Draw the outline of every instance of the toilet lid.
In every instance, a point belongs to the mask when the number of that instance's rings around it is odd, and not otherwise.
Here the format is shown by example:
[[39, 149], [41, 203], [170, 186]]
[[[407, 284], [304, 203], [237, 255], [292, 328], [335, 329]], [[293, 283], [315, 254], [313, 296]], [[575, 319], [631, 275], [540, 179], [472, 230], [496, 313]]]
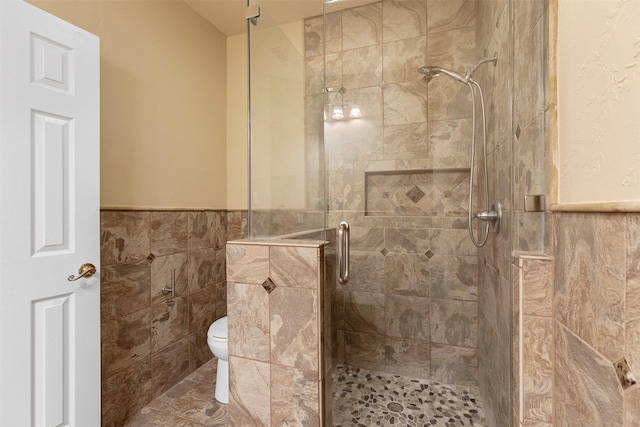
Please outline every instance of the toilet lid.
[[228, 328], [227, 316], [219, 319], [212, 323], [208, 331], [208, 336], [210, 336], [218, 338], [227, 339], [228, 333], [227, 334]]

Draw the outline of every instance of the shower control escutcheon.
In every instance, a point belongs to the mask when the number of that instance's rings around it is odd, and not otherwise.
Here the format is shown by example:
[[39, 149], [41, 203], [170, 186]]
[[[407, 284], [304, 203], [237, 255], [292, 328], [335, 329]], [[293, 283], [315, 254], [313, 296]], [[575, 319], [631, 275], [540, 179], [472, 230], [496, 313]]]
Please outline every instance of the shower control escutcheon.
[[489, 211], [481, 211], [476, 214], [475, 213], [473, 217], [483, 221], [487, 221], [491, 222], [493, 229], [496, 234], [500, 232], [500, 225], [502, 218], [502, 207], [500, 202], [494, 201]]

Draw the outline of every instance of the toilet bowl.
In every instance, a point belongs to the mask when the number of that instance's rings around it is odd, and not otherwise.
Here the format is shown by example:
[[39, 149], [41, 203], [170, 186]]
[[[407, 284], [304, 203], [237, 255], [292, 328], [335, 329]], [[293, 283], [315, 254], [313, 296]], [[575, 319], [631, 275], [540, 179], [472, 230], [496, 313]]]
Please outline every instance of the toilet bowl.
[[228, 359], [227, 333], [228, 329], [227, 317], [226, 316], [213, 322], [208, 330], [207, 342], [212, 352], [218, 359], [217, 366], [217, 373], [215, 391], [215, 397], [218, 402], [228, 404], [229, 400]]

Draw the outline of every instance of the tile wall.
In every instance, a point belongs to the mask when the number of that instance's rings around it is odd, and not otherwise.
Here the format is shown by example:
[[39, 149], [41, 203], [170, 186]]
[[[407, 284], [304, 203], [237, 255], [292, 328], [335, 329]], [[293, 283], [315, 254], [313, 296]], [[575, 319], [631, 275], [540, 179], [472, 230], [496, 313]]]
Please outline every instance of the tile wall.
[[[121, 426], [126, 419], [212, 357], [207, 344], [207, 329], [214, 320], [226, 314], [225, 244], [228, 238], [240, 238], [246, 236], [246, 212], [206, 211], [133, 211], [103, 210], [101, 214], [101, 324], [102, 346], [102, 426]], [[172, 268], [175, 272], [176, 296], [163, 295], [162, 287], [170, 286]]]
[[[514, 403], [515, 426], [611, 426], [628, 427], [640, 425], [640, 302], [640, 213], [554, 213], [551, 228], [555, 262], [548, 257], [520, 256], [516, 258], [514, 281], [515, 294], [514, 306], [522, 308], [522, 315], [514, 317], [517, 326], [513, 334], [522, 333], [522, 370], [516, 375]], [[624, 365], [630, 377], [621, 377], [616, 368]], [[513, 363], [517, 371], [519, 364], [517, 358]]]
[[553, 350], [554, 344], [553, 257], [521, 253], [514, 256], [512, 274], [513, 300], [513, 384], [512, 393], [514, 426], [536, 425], [541, 427], [553, 425], [553, 400], [555, 391], [553, 386], [554, 360]]
[[[351, 224], [351, 282], [337, 287], [336, 310], [338, 357], [353, 366], [458, 384], [475, 384], [477, 375], [477, 252], [469, 240], [466, 228], [466, 208], [471, 130], [471, 110], [466, 87], [446, 78], [434, 79], [428, 84], [416, 70], [429, 63], [464, 71], [475, 62], [475, 1], [440, 1], [434, 0], [386, 1], [327, 14], [325, 41], [322, 17], [305, 20], [305, 47], [308, 115], [322, 110], [324, 102], [323, 63], [326, 54], [327, 85], [335, 90], [328, 95], [329, 103], [337, 102], [336, 92], [344, 86], [344, 101], [359, 104], [363, 112], [362, 119], [325, 122], [324, 139], [328, 175], [329, 225], [336, 226], [343, 219]], [[312, 128], [307, 130], [309, 141], [315, 136]]]
[[323, 285], [324, 267], [324, 243], [316, 241], [282, 241], [263, 242], [231, 242], [227, 246], [230, 390], [229, 416], [231, 425], [240, 426], [257, 425], [268, 426], [295, 425], [314, 426], [331, 425], [331, 340], [322, 337], [331, 331], [331, 289]]
[[547, 92], [545, 83], [548, 60], [546, 9], [549, 3], [544, 0], [519, 1], [515, 0], [478, 0], [476, 36], [479, 56], [488, 57], [498, 54], [498, 61], [495, 68], [483, 66], [475, 75], [484, 89], [488, 104], [488, 137], [489, 149], [488, 170], [490, 182], [489, 199], [501, 201], [503, 208], [502, 228], [499, 234], [491, 234], [486, 246], [481, 250], [479, 280], [479, 385], [485, 404], [490, 425], [509, 425], [512, 413], [511, 372], [503, 368], [512, 364], [512, 307], [511, 264], [512, 250], [539, 253], [551, 250], [545, 238], [544, 212], [524, 212], [524, 195], [545, 194], [545, 165], [549, 160], [545, 156], [545, 136], [548, 111]]
[[[503, 216], [500, 234], [491, 233], [486, 245], [480, 252], [478, 294], [479, 316], [478, 329], [479, 341], [478, 346], [479, 356], [478, 381], [487, 416], [488, 425], [510, 426], [511, 408], [511, 370], [505, 368], [511, 365], [512, 334], [511, 330], [512, 310], [510, 271], [513, 208], [511, 200], [512, 156], [511, 152], [513, 141], [510, 106], [512, 94], [513, 70], [511, 50], [513, 46], [511, 15], [513, 2], [505, 0], [477, 1], [477, 19], [476, 36], [479, 56], [488, 57], [497, 53], [498, 59], [495, 67], [484, 66], [477, 71], [476, 78], [484, 89], [487, 102], [487, 128], [489, 188], [489, 199], [502, 202]], [[485, 178], [481, 174], [479, 181]]]
[[[501, 196], [512, 178], [514, 204], [506, 209], [513, 221], [504, 223], [510, 230], [514, 251], [511, 290], [507, 280], [510, 254], [496, 238], [482, 253], [479, 296], [480, 302], [480, 368], [479, 383], [490, 425], [510, 425], [506, 411], [512, 401], [513, 426], [591, 426], [602, 425], [627, 427], [640, 425], [640, 385], [632, 383], [640, 377], [640, 328], [639, 293], [640, 216], [635, 213], [543, 213], [523, 212], [523, 195], [545, 193], [545, 166], [551, 162], [547, 148], [550, 105], [548, 79], [549, 65], [549, 20], [555, 15], [546, 0], [527, 1], [483, 0], [478, 2], [478, 47], [488, 53], [497, 51], [513, 37], [513, 62], [503, 75], [499, 64], [494, 78], [506, 86], [513, 85], [513, 111], [496, 114], [503, 105], [504, 95], [494, 91], [492, 108], [499, 121], [491, 123], [489, 130], [498, 143], [490, 170], [497, 170], [497, 180], [493, 183], [495, 194]], [[627, 366], [634, 380], [620, 378], [616, 366]], [[511, 388], [504, 368], [510, 357], [514, 373]], [[504, 344], [513, 332], [513, 351], [511, 355]], [[506, 152], [513, 152], [500, 156], [501, 135]], [[511, 126], [499, 117], [513, 117]], [[513, 319], [504, 318], [512, 313]]]
[[560, 425], [599, 425], [631, 427], [640, 424], [640, 386], [636, 384], [631, 386], [621, 384], [613, 365], [623, 358], [627, 361], [636, 380], [640, 380], [640, 214], [626, 214], [556, 213], [553, 220], [556, 266], [555, 270], [554, 303], [556, 324], [555, 349], [555, 424]]

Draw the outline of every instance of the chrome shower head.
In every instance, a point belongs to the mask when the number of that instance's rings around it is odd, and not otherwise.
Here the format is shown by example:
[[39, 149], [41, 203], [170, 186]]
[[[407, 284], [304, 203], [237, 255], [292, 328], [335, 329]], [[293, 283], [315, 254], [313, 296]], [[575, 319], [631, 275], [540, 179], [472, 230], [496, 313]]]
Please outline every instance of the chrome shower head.
[[456, 80], [464, 84], [467, 84], [468, 80], [463, 76], [452, 71], [440, 67], [432, 66], [426, 66], [418, 69], [419, 74], [424, 74], [428, 83], [433, 77], [439, 76], [440, 74], [444, 74], [455, 79]]

